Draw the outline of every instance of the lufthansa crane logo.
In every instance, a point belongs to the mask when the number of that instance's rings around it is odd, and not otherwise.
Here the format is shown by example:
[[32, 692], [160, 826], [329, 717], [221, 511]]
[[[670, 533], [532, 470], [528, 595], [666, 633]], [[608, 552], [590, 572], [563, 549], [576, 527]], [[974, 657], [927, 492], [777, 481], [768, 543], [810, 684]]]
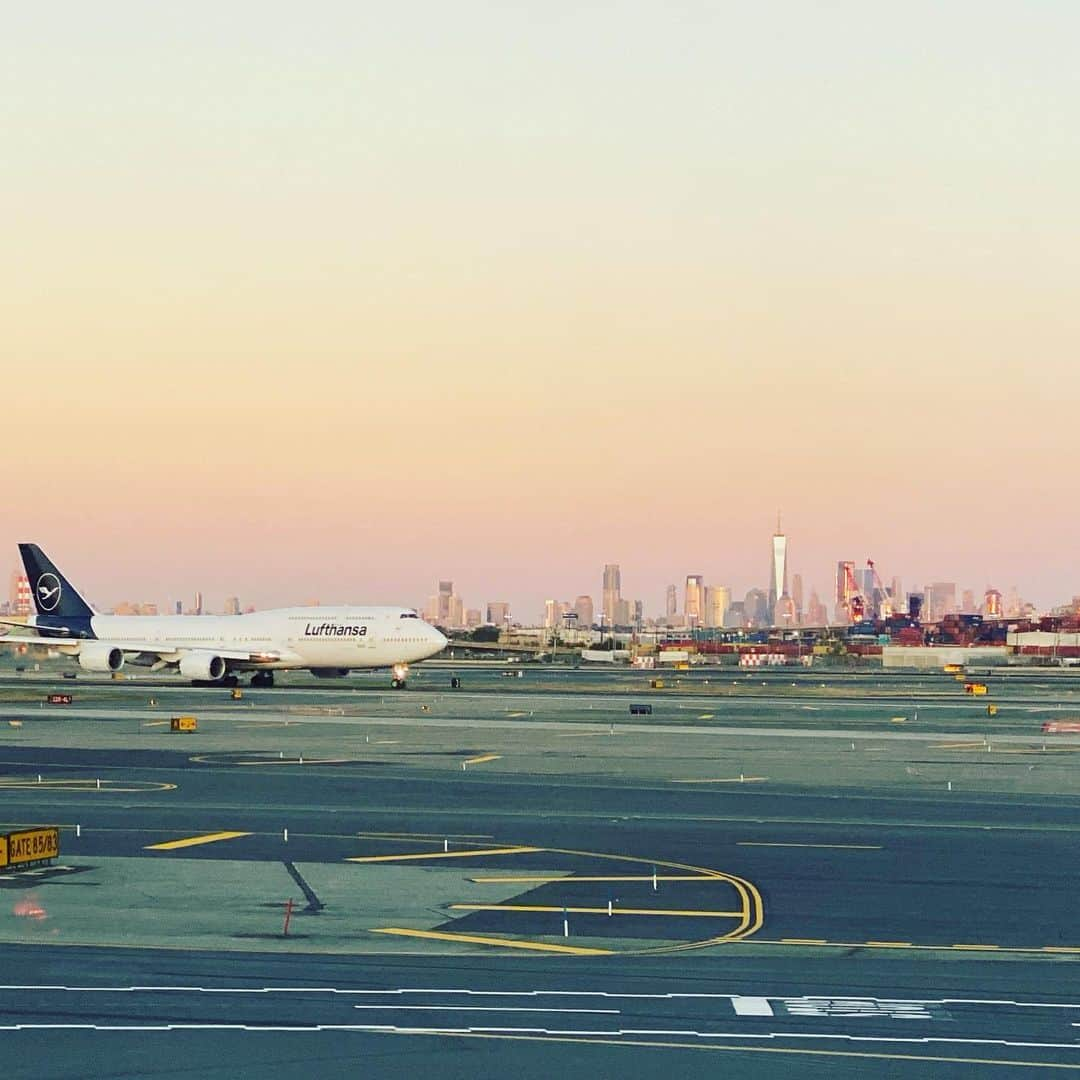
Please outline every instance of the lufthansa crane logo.
[[55, 574], [48, 572], [39, 577], [36, 587], [36, 598], [39, 609], [44, 612], [51, 612], [58, 606], [62, 592], [61, 583]]

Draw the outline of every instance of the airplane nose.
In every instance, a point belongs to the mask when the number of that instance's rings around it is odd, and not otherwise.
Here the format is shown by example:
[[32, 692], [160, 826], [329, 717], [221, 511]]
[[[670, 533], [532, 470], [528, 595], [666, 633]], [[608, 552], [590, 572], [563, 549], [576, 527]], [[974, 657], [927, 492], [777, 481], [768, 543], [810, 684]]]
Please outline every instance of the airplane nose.
[[433, 641], [433, 645], [437, 647], [440, 652], [448, 645], [448, 638], [436, 628], [432, 628]]

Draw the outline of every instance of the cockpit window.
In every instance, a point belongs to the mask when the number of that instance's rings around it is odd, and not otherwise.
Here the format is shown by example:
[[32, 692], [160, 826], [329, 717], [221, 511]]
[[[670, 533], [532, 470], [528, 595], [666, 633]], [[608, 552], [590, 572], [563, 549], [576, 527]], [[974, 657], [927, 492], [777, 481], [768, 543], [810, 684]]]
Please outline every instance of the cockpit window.
[[400, 615], [399, 618], [404, 619], [417, 619], [420, 617], [414, 612], [405, 612]]

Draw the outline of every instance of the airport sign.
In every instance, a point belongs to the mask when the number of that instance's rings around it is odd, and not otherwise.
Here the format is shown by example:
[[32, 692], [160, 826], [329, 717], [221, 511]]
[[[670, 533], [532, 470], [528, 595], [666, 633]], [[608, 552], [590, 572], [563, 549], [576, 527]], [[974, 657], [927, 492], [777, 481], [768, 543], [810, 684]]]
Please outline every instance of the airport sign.
[[0, 838], [0, 867], [9, 867], [13, 868], [57, 858], [59, 854], [59, 828], [54, 826], [11, 832]]

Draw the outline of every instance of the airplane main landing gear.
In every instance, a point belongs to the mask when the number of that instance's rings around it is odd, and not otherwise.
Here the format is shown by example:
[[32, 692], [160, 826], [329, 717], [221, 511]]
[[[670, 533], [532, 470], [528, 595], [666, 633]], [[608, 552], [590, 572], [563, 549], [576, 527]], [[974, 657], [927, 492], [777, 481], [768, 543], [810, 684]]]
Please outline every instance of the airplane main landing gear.
[[408, 666], [405, 664], [395, 664], [392, 669], [392, 676], [391, 689], [400, 690], [406, 689], [407, 682]]
[[254, 688], [269, 688], [274, 686], [274, 675], [272, 671], [258, 671], [251, 677], [251, 686]]

